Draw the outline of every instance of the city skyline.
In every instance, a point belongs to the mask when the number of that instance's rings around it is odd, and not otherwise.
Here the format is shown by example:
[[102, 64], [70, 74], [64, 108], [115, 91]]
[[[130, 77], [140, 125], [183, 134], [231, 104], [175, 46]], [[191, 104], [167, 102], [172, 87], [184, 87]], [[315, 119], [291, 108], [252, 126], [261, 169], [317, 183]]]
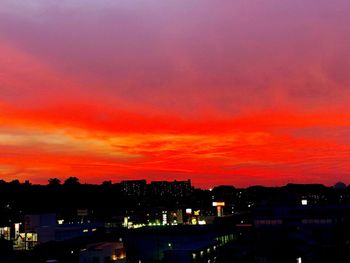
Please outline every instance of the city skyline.
[[107, 180], [118, 181], [144, 178], [148, 181], [192, 179], [193, 186], [209, 188], [215, 185], [233, 185], [239, 187], [254, 185], [284, 185], [288, 183], [320, 183], [333, 186], [338, 180], [350, 184], [350, 111], [348, 106], [350, 101], [350, 55], [349, 2], [344, 0], [308, 2], [302, 1], [223, 1], [218, 4], [208, 0], [178, 1], [143, 0], [129, 1], [90, 0], [86, 1], [2, 0], [0, 7], [0, 179], [25, 181], [46, 184], [49, 178], [76, 176], [84, 183], [100, 183]]

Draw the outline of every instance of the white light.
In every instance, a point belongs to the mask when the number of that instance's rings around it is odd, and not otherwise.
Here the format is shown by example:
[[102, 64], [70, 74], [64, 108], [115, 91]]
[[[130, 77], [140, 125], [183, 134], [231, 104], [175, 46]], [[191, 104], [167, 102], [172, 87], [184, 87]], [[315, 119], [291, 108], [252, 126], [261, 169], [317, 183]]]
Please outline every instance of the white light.
[[124, 217], [123, 227], [124, 225], [124, 227], [128, 227], [128, 225], [129, 221], [128, 223], [129, 217]]
[[302, 258], [300, 257], [297, 258], [297, 263], [302, 263]]
[[216, 207], [221, 206], [225, 206], [225, 202], [212, 202], [212, 206]]
[[187, 208], [186, 210], [186, 214], [192, 214], [192, 209], [191, 208]]
[[18, 234], [19, 236], [20, 228], [20, 223], [16, 223], [15, 226], [15, 233], [17, 239]]
[[163, 210], [162, 219], [162, 224], [165, 225], [167, 224], [167, 215], [165, 211], [165, 214]]
[[302, 199], [304, 200], [301, 200], [301, 204], [304, 206], [305, 206], [309, 203], [308, 202], [306, 199]]

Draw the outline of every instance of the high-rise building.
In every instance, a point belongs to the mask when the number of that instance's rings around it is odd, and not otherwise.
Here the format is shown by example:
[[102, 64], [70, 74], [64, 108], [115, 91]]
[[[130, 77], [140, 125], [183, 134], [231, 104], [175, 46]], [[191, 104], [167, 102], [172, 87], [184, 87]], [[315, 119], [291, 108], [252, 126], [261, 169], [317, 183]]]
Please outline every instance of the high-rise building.
[[166, 181], [152, 181], [150, 185], [150, 188], [152, 195], [157, 196], [166, 196], [170, 195], [174, 197], [181, 197], [185, 196], [192, 191], [191, 180], [183, 181], [176, 181], [176, 180], [172, 182]]
[[146, 193], [147, 185], [146, 180], [123, 180], [125, 181], [121, 181], [121, 190], [124, 195], [129, 196], [138, 196], [138, 197], [146, 195]]

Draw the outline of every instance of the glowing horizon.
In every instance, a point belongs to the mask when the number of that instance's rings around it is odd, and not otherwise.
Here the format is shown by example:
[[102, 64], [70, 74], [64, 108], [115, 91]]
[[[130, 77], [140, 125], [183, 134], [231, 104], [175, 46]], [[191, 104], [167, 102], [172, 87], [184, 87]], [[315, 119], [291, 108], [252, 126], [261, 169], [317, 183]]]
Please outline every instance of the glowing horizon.
[[179, 1], [141, 0], [130, 1], [90, 0], [58, 1], [48, 0], [3, 0], [0, 7], [0, 179], [46, 183], [49, 178], [76, 176], [83, 182], [99, 183], [105, 180], [119, 181], [129, 179], [166, 180], [192, 180], [194, 185], [207, 188], [221, 184], [231, 184], [236, 186], [263, 185], [281, 185], [289, 183], [320, 183], [331, 185], [339, 181], [350, 184], [350, 71], [350, 4], [344, 0], [308, 2], [299, 0], [235, 1], [223, 1], [218, 4], [208, 0]]

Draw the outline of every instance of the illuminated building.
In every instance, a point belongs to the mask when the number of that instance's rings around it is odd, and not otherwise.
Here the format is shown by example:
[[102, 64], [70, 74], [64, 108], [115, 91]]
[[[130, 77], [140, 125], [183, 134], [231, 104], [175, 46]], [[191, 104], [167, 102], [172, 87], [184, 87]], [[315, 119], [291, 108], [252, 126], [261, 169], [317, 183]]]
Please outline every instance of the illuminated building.
[[191, 180], [183, 181], [176, 181], [176, 180], [172, 182], [166, 181], [152, 181], [149, 186], [151, 191], [152, 195], [157, 196], [168, 196], [179, 197], [183, 197], [190, 193], [192, 189], [191, 182]]
[[[102, 226], [102, 224], [82, 223], [74, 223], [59, 224], [56, 218], [56, 214], [35, 214], [31, 215], [25, 215], [24, 233], [20, 233], [22, 239], [27, 242], [26, 248], [31, 248], [37, 244], [41, 243], [45, 243], [51, 241], [59, 241], [68, 240], [76, 237], [91, 236], [96, 229]], [[29, 240], [27, 240], [30, 236], [34, 237]]]
[[137, 197], [145, 196], [146, 194], [147, 185], [146, 180], [123, 180], [125, 181], [121, 181], [121, 190], [124, 195], [129, 196], [139, 196]]
[[167, 211], [162, 211], [162, 225], [167, 225], [168, 224], [168, 220]]
[[0, 237], [5, 239], [6, 240], [11, 240], [11, 228], [9, 227], [0, 227]]
[[178, 209], [176, 212], [177, 218], [177, 223], [179, 224], [183, 224], [183, 213], [182, 209]]

